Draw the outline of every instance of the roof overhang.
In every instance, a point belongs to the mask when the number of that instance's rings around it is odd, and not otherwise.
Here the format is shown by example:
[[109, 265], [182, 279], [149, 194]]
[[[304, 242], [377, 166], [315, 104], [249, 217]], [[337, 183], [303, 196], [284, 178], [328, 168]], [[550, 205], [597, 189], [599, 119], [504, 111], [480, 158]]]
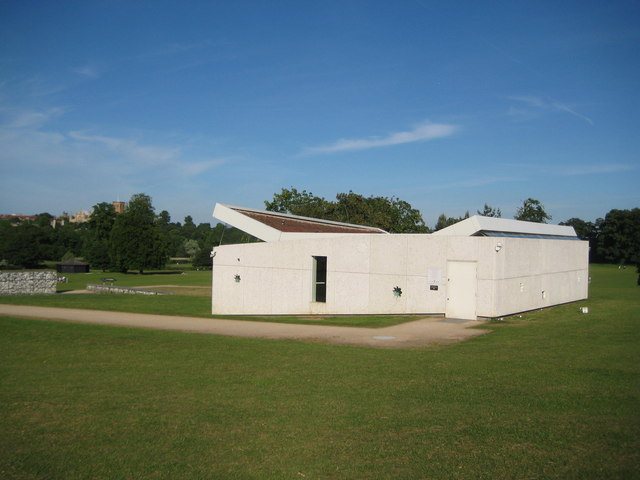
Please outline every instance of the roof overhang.
[[213, 212], [213, 217], [266, 242], [271, 242], [307, 238], [332, 237], [364, 233], [373, 234], [388, 233], [378, 228], [299, 216], [242, 207], [238, 207], [217, 203]]
[[481, 235], [485, 232], [496, 235], [502, 233], [506, 236], [513, 235], [540, 237], [556, 237], [577, 238], [574, 228], [570, 226], [552, 225], [548, 224], [482, 216], [476, 215], [433, 233], [433, 235], [454, 236], [474, 236]]

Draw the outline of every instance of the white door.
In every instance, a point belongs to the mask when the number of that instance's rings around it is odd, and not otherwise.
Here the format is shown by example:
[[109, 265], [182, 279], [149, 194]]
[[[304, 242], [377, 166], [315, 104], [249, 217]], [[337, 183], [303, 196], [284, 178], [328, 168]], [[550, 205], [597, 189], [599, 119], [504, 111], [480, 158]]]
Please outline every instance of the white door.
[[477, 262], [465, 262], [451, 261], [447, 263], [447, 298], [445, 315], [449, 318], [454, 318], [476, 320], [477, 318], [476, 312], [477, 300], [476, 296], [477, 292]]

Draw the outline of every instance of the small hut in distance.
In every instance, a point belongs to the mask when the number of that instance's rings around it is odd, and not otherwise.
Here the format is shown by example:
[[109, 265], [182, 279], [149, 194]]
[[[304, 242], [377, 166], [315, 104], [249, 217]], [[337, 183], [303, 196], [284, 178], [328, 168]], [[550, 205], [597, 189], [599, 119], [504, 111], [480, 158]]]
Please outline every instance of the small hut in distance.
[[89, 264], [80, 260], [74, 259], [69, 260], [60, 262], [56, 264], [56, 269], [58, 273], [68, 274], [71, 273], [89, 273], [90, 268]]

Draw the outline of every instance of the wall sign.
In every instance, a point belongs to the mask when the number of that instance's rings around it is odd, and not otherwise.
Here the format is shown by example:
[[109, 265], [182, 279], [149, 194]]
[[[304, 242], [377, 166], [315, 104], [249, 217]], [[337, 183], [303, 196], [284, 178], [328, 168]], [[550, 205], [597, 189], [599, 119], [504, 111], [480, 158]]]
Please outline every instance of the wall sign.
[[442, 269], [436, 268], [429, 268], [427, 272], [427, 278], [428, 284], [432, 285], [441, 283], [442, 277]]

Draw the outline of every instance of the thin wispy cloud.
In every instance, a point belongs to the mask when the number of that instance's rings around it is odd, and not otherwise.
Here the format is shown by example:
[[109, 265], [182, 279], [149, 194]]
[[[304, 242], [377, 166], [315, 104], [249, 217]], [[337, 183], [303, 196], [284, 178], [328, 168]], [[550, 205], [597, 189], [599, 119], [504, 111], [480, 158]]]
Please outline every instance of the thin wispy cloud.
[[229, 162], [229, 158], [223, 157], [204, 160], [186, 160], [185, 154], [181, 148], [149, 145], [143, 145], [134, 140], [96, 135], [88, 135], [82, 132], [75, 131], [68, 134], [68, 138], [76, 140], [82, 143], [89, 144], [102, 151], [102, 155], [121, 165], [122, 172], [134, 175], [145, 173], [149, 175], [149, 167], [153, 168], [153, 175], [164, 175], [168, 178], [185, 177], [196, 177], [217, 168]]
[[[65, 196], [70, 191], [77, 204], [79, 197], [84, 203], [116, 195], [112, 190], [116, 186], [121, 191], [134, 192], [163, 187], [182, 188], [200, 177], [204, 178], [213, 170], [227, 163], [229, 158], [204, 157], [174, 146], [158, 145], [133, 139], [91, 133], [81, 130], [66, 132], [56, 131], [52, 119], [65, 111], [61, 108], [37, 111], [0, 108], [0, 183], [5, 194], [15, 197], [24, 196], [24, 192], [35, 191], [36, 184], [44, 186], [39, 190], [46, 191], [47, 186], [53, 185], [62, 192], [48, 208], [65, 209]], [[79, 174], [84, 178], [78, 183]]]
[[215, 46], [224, 45], [224, 42], [216, 42], [210, 39], [203, 39], [205, 40], [188, 43], [170, 43], [158, 49], [140, 55], [140, 58], [146, 58], [170, 55], [179, 54], [187, 52], [199, 50]]
[[500, 183], [504, 183], [525, 181], [524, 178], [516, 176], [486, 176], [482, 177], [478, 177], [445, 184], [439, 184], [431, 186], [430, 190], [438, 190], [459, 189], [479, 187]]
[[0, 111], [2, 114], [3, 120], [0, 126], [6, 128], [36, 128], [44, 124], [53, 118], [58, 116], [64, 113], [65, 109], [60, 107], [55, 107], [44, 110], [15, 110], [5, 109]]
[[593, 120], [588, 117], [577, 112], [566, 105], [555, 102], [553, 104], [552, 102], [552, 107], [560, 111], [563, 111], [584, 120], [591, 125], [595, 125], [594, 124]]
[[73, 69], [73, 72], [83, 77], [90, 79], [95, 79], [100, 76], [100, 72], [95, 66], [91, 65], [87, 65], [79, 67]]
[[184, 159], [182, 149], [176, 147], [172, 148], [149, 145], [142, 145], [134, 140], [96, 135], [90, 135], [77, 131], [71, 131], [67, 136], [72, 139], [100, 147], [117, 156], [114, 160], [126, 161], [126, 170], [132, 172], [150, 167], [164, 170], [169, 176], [182, 176], [191, 177], [199, 175], [216, 168], [228, 162], [228, 158], [216, 158], [200, 161], [189, 161]]
[[150, 165], [165, 164], [170, 161], [176, 159], [180, 153], [179, 148], [171, 148], [142, 145], [133, 140], [111, 137], [95, 135], [87, 135], [82, 132], [77, 131], [73, 131], [68, 134], [71, 138], [82, 141], [96, 143], [102, 145], [112, 152], [116, 153], [129, 159]]
[[580, 165], [564, 168], [566, 169], [560, 171], [560, 174], [567, 176], [592, 175], [597, 174], [615, 173], [627, 171], [636, 170], [636, 167], [626, 164], [599, 164], [595, 165]]
[[511, 106], [507, 114], [515, 118], [528, 119], [538, 117], [545, 111], [551, 111], [569, 114], [587, 122], [593, 127], [594, 123], [592, 119], [576, 111], [567, 105], [551, 99], [547, 100], [539, 96], [523, 95], [518, 95], [514, 96], [508, 96], [507, 99], [517, 102], [522, 108], [515, 107]]
[[620, 163], [598, 163], [565, 165], [558, 165], [541, 162], [531, 162], [529, 163], [503, 163], [499, 166], [508, 170], [515, 170], [522, 173], [527, 178], [544, 178], [550, 175], [557, 177], [585, 176], [590, 175], [597, 175], [638, 170], [638, 167], [633, 165]]
[[185, 175], [190, 176], [196, 176], [221, 166], [227, 163], [229, 159], [223, 158], [213, 159], [205, 161], [196, 162], [192, 162], [183, 164], [181, 169]]
[[361, 139], [341, 139], [329, 145], [307, 148], [303, 153], [304, 155], [352, 151], [391, 146], [430, 140], [447, 137], [453, 135], [459, 128], [455, 125], [445, 124], [423, 123], [408, 131], [391, 133], [384, 137], [372, 137]]

